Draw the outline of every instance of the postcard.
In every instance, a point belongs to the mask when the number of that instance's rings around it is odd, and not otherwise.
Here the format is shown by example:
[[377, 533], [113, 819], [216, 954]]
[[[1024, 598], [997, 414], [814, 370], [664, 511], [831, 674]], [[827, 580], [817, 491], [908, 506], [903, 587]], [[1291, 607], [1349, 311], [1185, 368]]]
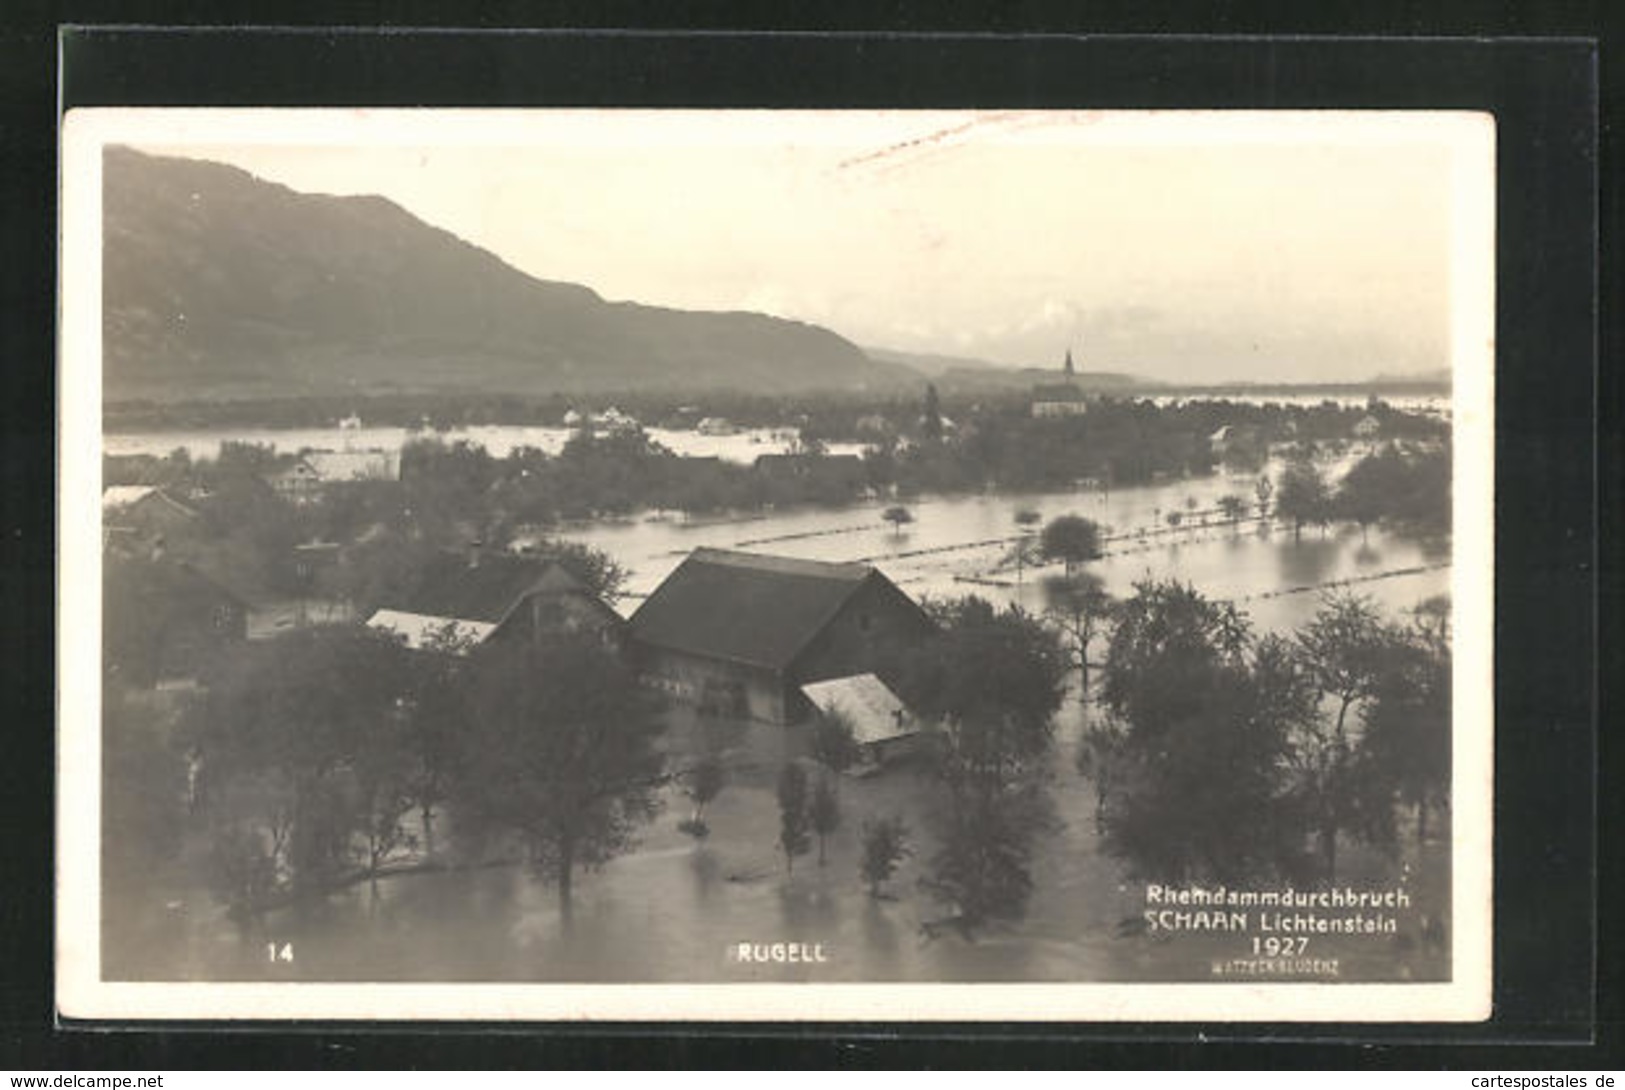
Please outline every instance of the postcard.
[[59, 545], [58, 1003], [65, 1018], [788, 1022], [1475, 1021], [1490, 1016], [1495, 125], [1467, 112], [98, 108], [69, 110], [62, 127]]

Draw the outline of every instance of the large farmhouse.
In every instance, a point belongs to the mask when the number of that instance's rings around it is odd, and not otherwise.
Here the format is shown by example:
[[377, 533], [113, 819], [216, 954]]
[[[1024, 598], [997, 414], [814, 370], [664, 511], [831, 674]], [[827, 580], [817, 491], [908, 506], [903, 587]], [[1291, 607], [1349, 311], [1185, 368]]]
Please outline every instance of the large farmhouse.
[[609, 642], [617, 642], [624, 622], [615, 611], [554, 560], [508, 554], [486, 554], [476, 545], [465, 554], [443, 553], [422, 572], [413, 591], [373, 613], [367, 622], [370, 627], [400, 636], [410, 648], [421, 649], [446, 640], [471, 646], [499, 639], [529, 639], [544, 633], [583, 631], [596, 633]]
[[934, 625], [918, 606], [875, 568], [702, 548], [693, 552], [644, 602], [630, 620], [631, 645], [644, 676], [677, 698], [718, 713], [779, 723], [793, 722], [813, 710], [799, 688], [807, 682], [872, 672], [888, 647], [913, 642], [928, 634]]

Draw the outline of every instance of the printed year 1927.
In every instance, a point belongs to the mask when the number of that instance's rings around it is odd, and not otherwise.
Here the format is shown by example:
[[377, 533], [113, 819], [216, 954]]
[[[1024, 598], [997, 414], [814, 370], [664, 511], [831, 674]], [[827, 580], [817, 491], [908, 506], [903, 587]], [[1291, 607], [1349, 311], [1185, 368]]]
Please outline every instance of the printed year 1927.
[[1251, 942], [1253, 956], [1285, 957], [1305, 954], [1309, 941], [1307, 936], [1287, 937], [1265, 937], [1253, 936]]

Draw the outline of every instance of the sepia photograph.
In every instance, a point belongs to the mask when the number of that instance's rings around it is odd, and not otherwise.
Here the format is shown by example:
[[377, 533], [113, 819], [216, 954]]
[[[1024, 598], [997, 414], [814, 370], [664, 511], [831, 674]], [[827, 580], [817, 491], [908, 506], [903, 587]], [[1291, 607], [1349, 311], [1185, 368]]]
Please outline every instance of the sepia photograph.
[[1490, 1015], [1495, 121], [1486, 114], [1434, 111], [103, 109], [73, 109], [64, 120], [59, 452], [58, 1005], [74, 1018], [1472, 1021]]

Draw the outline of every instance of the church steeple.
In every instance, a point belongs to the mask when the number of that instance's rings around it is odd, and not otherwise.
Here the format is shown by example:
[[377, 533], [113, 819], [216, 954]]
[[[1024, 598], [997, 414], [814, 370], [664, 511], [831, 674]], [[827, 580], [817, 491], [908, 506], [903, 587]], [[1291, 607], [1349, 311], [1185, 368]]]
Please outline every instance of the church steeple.
[[1065, 378], [1070, 382], [1075, 376], [1075, 369], [1071, 349], [1068, 347], [1065, 358], [1064, 369]]

